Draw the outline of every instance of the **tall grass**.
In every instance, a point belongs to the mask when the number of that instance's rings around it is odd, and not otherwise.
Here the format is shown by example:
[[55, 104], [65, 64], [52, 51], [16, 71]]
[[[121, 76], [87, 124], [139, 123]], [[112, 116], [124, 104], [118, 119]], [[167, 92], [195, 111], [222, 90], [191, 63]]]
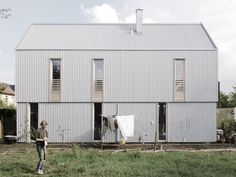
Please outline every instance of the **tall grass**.
[[[83, 150], [78, 146], [75, 146], [70, 149], [63, 151], [48, 150], [45, 168], [45, 176], [52, 177], [64, 177], [69, 176], [74, 177], [78, 176], [85, 177], [93, 176], [98, 177], [142, 177], [160, 177], [225, 177], [223, 176], [232, 177], [236, 177], [236, 153], [195, 153], [179, 152], [157, 153], [144, 153], [139, 150], [124, 152], [119, 152], [115, 153], [109, 152], [99, 152], [93, 149]], [[35, 150], [31, 150], [29, 151], [7, 155], [0, 155], [0, 177], [12, 177], [35, 176], [35, 169], [38, 158]]]

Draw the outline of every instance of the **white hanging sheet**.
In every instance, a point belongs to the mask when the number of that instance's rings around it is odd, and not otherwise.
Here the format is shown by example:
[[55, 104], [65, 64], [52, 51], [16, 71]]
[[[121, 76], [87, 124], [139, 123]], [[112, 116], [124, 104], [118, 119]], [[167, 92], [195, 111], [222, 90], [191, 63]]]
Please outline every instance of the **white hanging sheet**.
[[120, 129], [121, 133], [125, 140], [127, 140], [127, 137], [131, 136], [131, 138], [134, 134], [134, 115], [127, 115], [125, 116], [116, 116], [117, 121], [119, 129]]

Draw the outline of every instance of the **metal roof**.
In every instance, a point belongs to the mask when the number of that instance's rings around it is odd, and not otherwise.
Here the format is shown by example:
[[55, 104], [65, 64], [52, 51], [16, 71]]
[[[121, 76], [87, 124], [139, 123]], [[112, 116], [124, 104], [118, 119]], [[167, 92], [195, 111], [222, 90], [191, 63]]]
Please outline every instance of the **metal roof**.
[[5, 83], [0, 83], [0, 94], [11, 95], [15, 96], [13, 95], [15, 95], [15, 92], [12, 87], [13, 86], [15, 85], [9, 85]]
[[134, 32], [135, 24], [33, 24], [29, 29], [15, 50], [216, 50], [216, 47], [207, 33], [202, 24], [142, 24], [142, 34], [137, 34]]

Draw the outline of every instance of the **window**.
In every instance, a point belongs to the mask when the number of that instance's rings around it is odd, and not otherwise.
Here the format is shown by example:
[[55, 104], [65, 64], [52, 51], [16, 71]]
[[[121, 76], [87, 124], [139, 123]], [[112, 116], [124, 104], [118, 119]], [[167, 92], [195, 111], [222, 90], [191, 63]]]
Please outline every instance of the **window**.
[[175, 93], [175, 101], [184, 101], [185, 97], [185, 60], [183, 59], [175, 59], [175, 85], [174, 83], [175, 89], [174, 88]]
[[51, 101], [60, 101], [61, 93], [61, 59], [51, 59]]
[[94, 101], [97, 102], [102, 102], [103, 94], [103, 59], [94, 59], [93, 64], [93, 83]]
[[7, 103], [8, 103], [8, 96], [5, 96], [4, 102]]

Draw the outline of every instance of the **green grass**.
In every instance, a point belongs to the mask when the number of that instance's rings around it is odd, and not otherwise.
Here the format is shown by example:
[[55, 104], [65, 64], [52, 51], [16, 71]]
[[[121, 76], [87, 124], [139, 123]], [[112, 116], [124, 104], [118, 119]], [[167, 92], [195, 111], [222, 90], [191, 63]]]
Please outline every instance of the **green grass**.
[[[195, 153], [185, 152], [172, 152], [150, 153], [141, 152], [137, 150], [125, 152], [119, 152], [115, 153], [107, 152], [99, 152], [93, 149], [87, 150], [82, 150], [77, 146], [63, 151], [55, 150], [48, 150], [44, 176], [57, 177], [76, 176], [87, 177], [91, 176], [100, 177], [143, 177], [147, 176], [154, 177], [222, 177], [226, 176], [229, 177], [236, 177], [236, 153], [207, 153], [199, 152]], [[32, 148], [23, 152], [12, 154], [0, 154], [0, 177], [6, 177], [37, 176], [35, 173], [35, 169], [38, 159], [36, 151]]]

